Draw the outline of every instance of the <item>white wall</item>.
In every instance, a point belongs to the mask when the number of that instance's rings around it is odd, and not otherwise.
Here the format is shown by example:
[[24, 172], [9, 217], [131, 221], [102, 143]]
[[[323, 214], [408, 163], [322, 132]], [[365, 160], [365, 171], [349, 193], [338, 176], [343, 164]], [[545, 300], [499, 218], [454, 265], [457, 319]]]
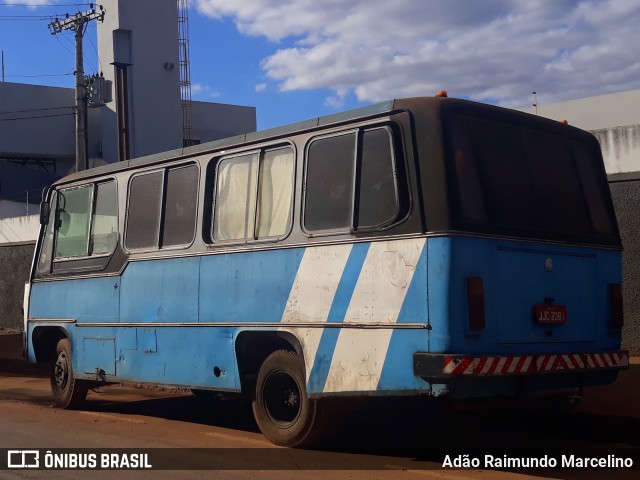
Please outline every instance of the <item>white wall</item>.
[[631, 125], [591, 131], [600, 142], [606, 169], [608, 174], [636, 172], [640, 170], [640, 125]]
[[[43, 118], [30, 118], [23, 120], [2, 121], [0, 131], [0, 152], [16, 152], [58, 154], [67, 155], [75, 151], [74, 128], [74, 118], [72, 109], [56, 109], [60, 107], [72, 107], [75, 103], [73, 90], [65, 88], [47, 87], [4, 82], [0, 82], [0, 105], [3, 112], [17, 112], [0, 115], [1, 119], [33, 117], [58, 114], [71, 114], [66, 116]], [[28, 112], [18, 112], [18, 111], [31, 110]], [[55, 110], [43, 110], [55, 108]]]
[[199, 140], [203, 143], [256, 131], [256, 111], [255, 107], [242, 106], [214, 103], [198, 102], [194, 101], [192, 104], [192, 138]]
[[[585, 130], [597, 130], [615, 127], [640, 124], [640, 89], [630, 91], [584, 98], [552, 104], [545, 104], [543, 94], [538, 94], [538, 103], [537, 114], [542, 116], [560, 121], [567, 120], [569, 124]], [[528, 108], [523, 111], [530, 113], [535, 113], [535, 108]]]
[[[106, 8], [104, 23], [98, 23], [98, 42], [99, 54], [106, 78], [113, 81], [115, 98], [115, 67], [110, 65], [114, 60], [113, 30], [122, 29], [131, 31], [131, 65], [128, 70], [130, 94], [130, 149], [132, 158], [182, 147], [182, 119], [179, 85], [177, 0], [104, 0], [101, 4]], [[109, 162], [117, 161], [116, 105], [114, 100], [102, 112], [103, 158]], [[173, 71], [165, 68], [167, 62], [174, 65]]]
[[0, 244], [13, 243], [32, 242], [36, 240], [38, 236], [40, 227], [39, 220], [39, 214], [33, 215], [0, 219]]
[[34, 213], [38, 208], [38, 206], [33, 204], [29, 204], [28, 207], [26, 202], [19, 202], [4, 200], [0, 200], [0, 219], [8, 217], [16, 217], [20, 216], [27, 215], [27, 209], [28, 209], [30, 213]]
[[[0, 155], [13, 153], [55, 155], [62, 157], [75, 157], [75, 119], [70, 108], [58, 109], [58, 107], [72, 107], [75, 103], [74, 88], [65, 88], [33, 85], [5, 82], [0, 82], [0, 105], [3, 112], [17, 112], [0, 115], [0, 119], [24, 118], [24, 120], [1, 121], [0, 136]], [[93, 157], [100, 156], [100, 117], [96, 109], [89, 109], [89, 154]], [[66, 158], [57, 161], [58, 173], [63, 175], [75, 171], [75, 160]], [[47, 118], [27, 118], [27, 117], [49, 116]], [[50, 116], [61, 114], [70, 114], [66, 116]]]

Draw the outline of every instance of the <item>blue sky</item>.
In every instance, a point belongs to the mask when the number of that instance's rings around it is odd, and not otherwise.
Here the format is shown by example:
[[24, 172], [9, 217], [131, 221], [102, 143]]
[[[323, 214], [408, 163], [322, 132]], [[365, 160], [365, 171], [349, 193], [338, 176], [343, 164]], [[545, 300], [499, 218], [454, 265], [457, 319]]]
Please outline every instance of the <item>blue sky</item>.
[[[640, 3], [636, 0], [365, 0], [190, 0], [191, 66], [194, 99], [257, 106], [258, 128], [267, 128], [392, 98], [432, 94], [444, 88], [453, 96], [514, 107], [531, 106], [533, 90], [537, 91], [540, 104], [640, 88]], [[20, 15], [32, 16], [72, 13], [78, 10], [67, 0], [0, 0], [0, 4], [29, 2], [48, 5], [36, 8], [0, 5], [0, 48], [4, 50], [7, 81], [73, 87], [74, 60], [71, 34], [50, 36], [46, 20], [7, 18]], [[87, 71], [98, 61], [92, 44], [86, 41]], [[62, 74], [54, 77], [20, 77], [15, 75], [44, 75]], [[87, 35], [95, 43], [95, 22]]]

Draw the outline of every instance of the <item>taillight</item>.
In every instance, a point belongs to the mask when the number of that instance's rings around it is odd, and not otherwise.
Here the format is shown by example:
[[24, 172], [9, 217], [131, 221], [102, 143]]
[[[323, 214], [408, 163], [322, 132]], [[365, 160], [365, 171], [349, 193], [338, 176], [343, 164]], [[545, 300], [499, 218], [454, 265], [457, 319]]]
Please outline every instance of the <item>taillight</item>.
[[611, 305], [611, 324], [613, 329], [617, 330], [621, 330], [624, 324], [623, 311], [623, 301], [622, 286], [619, 284], [610, 284], [609, 286]]
[[485, 314], [483, 281], [481, 277], [467, 277], [467, 292], [469, 321], [469, 328], [474, 331], [481, 330], [485, 328]]

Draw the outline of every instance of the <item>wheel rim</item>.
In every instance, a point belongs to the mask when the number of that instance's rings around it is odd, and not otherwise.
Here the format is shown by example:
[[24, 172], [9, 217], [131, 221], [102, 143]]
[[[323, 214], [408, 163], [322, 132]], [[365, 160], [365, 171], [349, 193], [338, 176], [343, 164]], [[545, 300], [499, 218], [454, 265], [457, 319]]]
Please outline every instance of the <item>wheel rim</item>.
[[300, 415], [302, 404], [302, 395], [300, 387], [295, 378], [283, 371], [275, 371], [270, 374], [265, 381], [263, 392], [263, 403], [266, 412], [271, 421], [280, 428], [285, 428], [294, 424]]
[[54, 377], [55, 383], [57, 387], [60, 391], [64, 391], [68, 383], [69, 379], [69, 375], [68, 360], [66, 355], [63, 351], [58, 354], [57, 360], [54, 366]]

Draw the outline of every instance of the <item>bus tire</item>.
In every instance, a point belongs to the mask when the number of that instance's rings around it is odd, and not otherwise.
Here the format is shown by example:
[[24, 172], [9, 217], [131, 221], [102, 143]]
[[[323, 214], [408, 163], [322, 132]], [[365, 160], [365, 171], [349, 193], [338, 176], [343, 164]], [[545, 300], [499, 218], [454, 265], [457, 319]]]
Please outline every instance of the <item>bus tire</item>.
[[64, 338], [59, 341], [56, 347], [56, 352], [51, 375], [51, 388], [54, 399], [54, 404], [58, 407], [68, 409], [75, 408], [85, 400], [88, 391], [88, 387], [86, 383], [76, 379], [73, 372], [71, 357], [71, 347], [68, 339]]
[[260, 368], [256, 382], [256, 395], [252, 406], [256, 422], [265, 437], [274, 444], [289, 447], [301, 447], [308, 446], [318, 440], [322, 434], [323, 426], [326, 422], [321, 413], [318, 400], [308, 398], [306, 390], [306, 380], [303, 363], [297, 353], [286, 350], [278, 350], [267, 357]]

